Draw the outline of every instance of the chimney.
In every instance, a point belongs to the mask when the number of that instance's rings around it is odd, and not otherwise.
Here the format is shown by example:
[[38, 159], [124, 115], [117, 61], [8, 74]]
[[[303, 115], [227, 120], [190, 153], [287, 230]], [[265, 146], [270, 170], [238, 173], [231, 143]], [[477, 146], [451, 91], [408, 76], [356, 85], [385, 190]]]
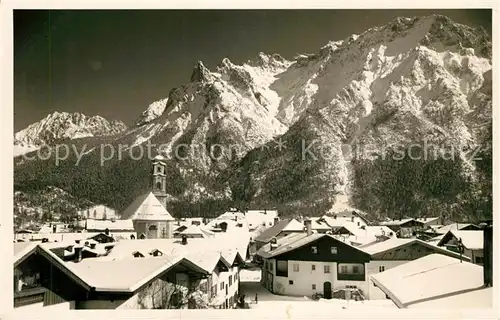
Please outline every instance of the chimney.
[[187, 240], [187, 235], [182, 235], [182, 239], [181, 241], [182, 245], [187, 245], [188, 241]]
[[76, 263], [80, 262], [82, 259], [82, 253], [83, 247], [79, 246], [75, 246], [74, 249], [74, 256], [73, 261]]
[[310, 219], [306, 219], [305, 221], [304, 219], [304, 223], [307, 234], [307, 236], [310, 236], [312, 233], [312, 221]]
[[80, 240], [75, 240], [76, 245], [77, 244], [80, 244]]
[[270, 246], [271, 250], [273, 250], [277, 248], [278, 247], [277, 240], [277, 239], [273, 237], [270, 242]]
[[105, 229], [105, 233], [108, 237], [110, 232], [108, 228]]
[[274, 220], [274, 225], [275, 225], [279, 222], [279, 218], [277, 217], [275, 217]]
[[337, 219], [337, 215], [332, 216], [335, 218], [333, 219]]
[[264, 214], [267, 214], [267, 209], [264, 209]]
[[483, 275], [484, 285], [487, 287], [493, 287], [493, 270], [492, 266], [493, 262], [493, 247], [492, 236], [493, 234], [491, 225], [484, 225], [483, 230], [483, 249], [484, 254], [483, 263]]
[[90, 243], [89, 247], [91, 248], [89, 249], [95, 249], [96, 247], [96, 243]]
[[52, 231], [53, 233], [57, 233], [57, 225], [54, 224], [52, 227]]

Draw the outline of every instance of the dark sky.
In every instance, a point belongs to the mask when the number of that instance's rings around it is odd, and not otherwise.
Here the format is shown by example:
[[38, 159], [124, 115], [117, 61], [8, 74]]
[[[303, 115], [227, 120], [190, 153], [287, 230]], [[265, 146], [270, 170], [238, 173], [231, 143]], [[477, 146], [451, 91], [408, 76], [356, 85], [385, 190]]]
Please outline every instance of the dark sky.
[[446, 15], [457, 22], [472, 25], [481, 25], [491, 33], [491, 10], [250, 10], [219, 10], [215, 11], [197, 10], [48, 11], [40, 10], [32, 11], [14, 10], [14, 76], [15, 88], [14, 127], [17, 131], [55, 111], [82, 112], [87, 115], [100, 115], [106, 118], [122, 120], [129, 126], [151, 102], [166, 97], [171, 89], [189, 81], [193, 66], [199, 59], [212, 70], [225, 56], [237, 64], [255, 58], [258, 52], [277, 53], [289, 59], [299, 53], [315, 53], [330, 40], [341, 40], [354, 33], [360, 33], [373, 26], [385, 24], [397, 16], [413, 16], [437, 13]]

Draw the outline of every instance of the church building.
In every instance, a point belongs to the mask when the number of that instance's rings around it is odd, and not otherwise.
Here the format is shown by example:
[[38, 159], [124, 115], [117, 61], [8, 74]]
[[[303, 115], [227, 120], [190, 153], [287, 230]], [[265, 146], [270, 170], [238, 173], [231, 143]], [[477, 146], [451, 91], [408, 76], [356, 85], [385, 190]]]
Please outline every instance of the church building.
[[139, 239], [148, 239], [173, 238], [173, 223], [175, 220], [166, 208], [166, 202], [168, 195], [166, 191], [166, 167], [165, 158], [159, 155], [154, 158], [152, 165], [152, 191], [137, 197], [133, 203], [122, 213], [122, 219], [131, 219], [135, 230]]

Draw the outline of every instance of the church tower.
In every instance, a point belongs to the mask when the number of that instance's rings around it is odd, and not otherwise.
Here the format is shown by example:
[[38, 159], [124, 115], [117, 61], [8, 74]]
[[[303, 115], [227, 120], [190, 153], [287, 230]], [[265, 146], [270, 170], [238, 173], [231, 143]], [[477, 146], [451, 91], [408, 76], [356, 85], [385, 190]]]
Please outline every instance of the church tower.
[[166, 208], [167, 201], [166, 182], [166, 166], [165, 159], [162, 155], [158, 155], [153, 159], [152, 166], [152, 192], [163, 206]]

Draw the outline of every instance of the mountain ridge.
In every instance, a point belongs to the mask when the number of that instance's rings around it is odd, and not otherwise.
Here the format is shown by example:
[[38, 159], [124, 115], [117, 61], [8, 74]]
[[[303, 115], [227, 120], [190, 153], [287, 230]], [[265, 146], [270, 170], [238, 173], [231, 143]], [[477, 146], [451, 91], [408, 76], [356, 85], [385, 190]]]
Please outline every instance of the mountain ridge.
[[[335, 202], [336, 195], [349, 195], [358, 208], [381, 215], [393, 216], [404, 210], [409, 214], [427, 214], [433, 209], [424, 205], [425, 200], [440, 201], [451, 213], [460, 211], [452, 208], [453, 201], [460, 204], [465, 196], [454, 188], [450, 194], [426, 186], [429, 182], [448, 186], [446, 179], [475, 190], [488, 197], [488, 179], [491, 185], [491, 165], [468, 160], [466, 155], [484, 142], [489, 143], [488, 129], [491, 125], [491, 42], [484, 30], [457, 24], [442, 15], [416, 18], [398, 18], [386, 25], [375, 27], [340, 41], [331, 41], [314, 54], [301, 54], [289, 61], [276, 54], [259, 53], [256, 58], [237, 66], [225, 57], [212, 72], [201, 61], [195, 64], [189, 82], [170, 91], [168, 97], [153, 102], [141, 115], [133, 128], [121, 132], [112, 139], [105, 138], [94, 143], [127, 144], [130, 149], [148, 142], [165, 147], [160, 152], [169, 157], [168, 169], [171, 177], [167, 191], [178, 200], [171, 202], [173, 212], [179, 214], [221, 211], [226, 205], [278, 207], [288, 214], [302, 209], [321, 213], [327, 211]], [[119, 207], [125, 206], [148, 187], [149, 159], [135, 161], [128, 158], [121, 161], [112, 160], [97, 172], [89, 169], [89, 178], [62, 180], [60, 170], [66, 178], [74, 171], [70, 164], [57, 168], [32, 163], [16, 165], [18, 188], [27, 183], [44, 185], [55, 184], [68, 190], [76, 188], [71, 184], [97, 185], [100, 194], [116, 189], [126, 193], [118, 199], [107, 199], [95, 191], [76, 191], [80, 195]], [[447, 168], [441, 160], [405, 162], [379, 160], [381, 154], [394, 152], [395, 147], [407, 148], [424, 140], [439, 145], [442, 150], [452, 147], [458, 160]], [[300, 157], [304, 148], [301, 142], [326, 141], [330, 146], [330, 158], [304, 161]], [[405, 207], [397, 192], [398, 183], [407, 184], [402, 166], [419, 177], [419, 186], [406, 185], [407, 193], [415, 204]], [[346, 159], [345, 148], [359, 148], [374, 148], [379, 157]], [[397, 187], [382, 193], [376, 179], [365, 180], [369, 170], [381, 183], [389, 181]], [[55, 174], [55, 178], [28, 177], [37, 166]], [[421, 173], [427, 171], [445, 173], [441, 182], [431, 181]], [[86, 169], [97, 160], [91, 151], [82, 161]], [[285, 141], [284, 150], [276, 151], [276, 145], [278, 139]], [[75, 143], [86, 143], [85, 138]]]

